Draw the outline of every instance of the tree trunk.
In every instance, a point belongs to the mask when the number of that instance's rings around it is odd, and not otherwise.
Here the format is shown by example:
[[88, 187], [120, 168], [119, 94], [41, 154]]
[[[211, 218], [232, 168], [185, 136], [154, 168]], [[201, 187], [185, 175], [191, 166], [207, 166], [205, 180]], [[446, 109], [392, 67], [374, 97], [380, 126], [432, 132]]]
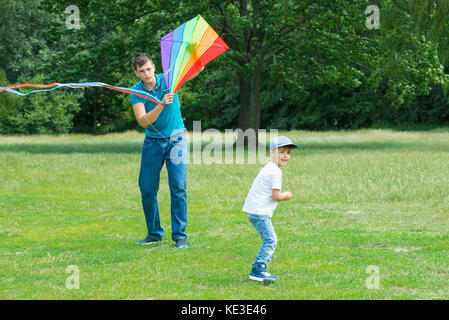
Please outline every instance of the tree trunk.
[[240, 109], [239, 113], [238, 126], [240, 130], [236, 141], [238, 142], [246, 144], [244, 132], [249, 129], [254, 129], [256, 136], [256, 143], [258, 142], [257, 133], [260, 126], [260, 117], [261, 109], [260, 102], [261, 80], [261, 72], [257, 72], [249, 78], [239, 77], [240, 103]]

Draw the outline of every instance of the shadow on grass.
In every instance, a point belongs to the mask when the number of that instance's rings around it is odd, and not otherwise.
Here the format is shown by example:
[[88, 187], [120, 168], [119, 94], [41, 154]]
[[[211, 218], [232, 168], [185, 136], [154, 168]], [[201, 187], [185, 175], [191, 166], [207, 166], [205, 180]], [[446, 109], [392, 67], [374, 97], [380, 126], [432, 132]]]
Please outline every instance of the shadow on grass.
[[69, 154], [84, 153], [91, 154], [95, 153], [132, 154], [136, 154], [141, 152], [142, 144], [141, 142], [112, 142], [108, 143], [46, 143], [44, 144], [40, 143], [6, 144], [0, 145], [0, 152], [15, 152], [13, 153], [22, 152], [36, 154]]
[[298, 150], [301, 150], [311, 152], [316, 151], [339, 152], [381, 151], [407, 151], [424, 152], [428, 151], [435, 152], [449, 152], [449, 144], [442, 144], [426, 142], [403, 142], [387, 141], [385, 142], [359, 142], [355, 143], [351, 142], [319, 143], [306, 143], [304, 144], [298, 143]]
[[[92, 154], [96, 153], [127, 154], [141, 154], [142, 142], [129, 142], [109, 142], [87, 143], [27, 143], [5, 144], [0, 144], [0, 153], [10, 152], [14, 153], [21, 152], [35, 154], [72, 154], [83, 153]], [[425, 142], [403, 142], [387, 141], [385, 142], [322, 142], [297, 143], [299, 147], [297, 151], [311, 153], [316, 152], [349, 152], [372, 151], [413, 151], [420, 152], [424, 151], [441, 152], [449, 152], [449, 144]], [[202, 149], [206, 146], [211, 147], [209, 143], [203, 143]], [[191, 153], [194, 147], [191, 143], [190, 147]], [[266, 150], [269, 150], [267, 145]], [[225, 152], [224, 146], [222, 149]]]

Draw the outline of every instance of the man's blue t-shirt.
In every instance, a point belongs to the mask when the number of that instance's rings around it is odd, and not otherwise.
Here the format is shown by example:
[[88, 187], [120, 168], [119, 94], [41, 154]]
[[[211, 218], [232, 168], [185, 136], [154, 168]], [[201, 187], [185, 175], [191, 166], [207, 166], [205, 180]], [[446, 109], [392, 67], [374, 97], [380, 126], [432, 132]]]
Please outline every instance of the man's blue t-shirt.
[[[159, 116], [153, 124], [148, 126], [145, 130], [146, 136], [157, 138], [169, 138], [185, 130], [182, 118], [181, 113], [178, 95], [176, 93], [173, 98], [173, 102], [165, 107], [162, 111]], [[132, 89], [146, 92], [156, 97], [161, 101], [163, 97], [168, 91], [164, 79], [163, 74], [155, 74], [156, 80], [156, 86], [154, 90], [150, 90], [145, 87], [142, 81], [132, 87]], [[143, 103], [147, 112], [149, 112], [156, 107], [156, 103], [138, 96], [130, 95], [131, 103], [133, 105], [137, 103]]]

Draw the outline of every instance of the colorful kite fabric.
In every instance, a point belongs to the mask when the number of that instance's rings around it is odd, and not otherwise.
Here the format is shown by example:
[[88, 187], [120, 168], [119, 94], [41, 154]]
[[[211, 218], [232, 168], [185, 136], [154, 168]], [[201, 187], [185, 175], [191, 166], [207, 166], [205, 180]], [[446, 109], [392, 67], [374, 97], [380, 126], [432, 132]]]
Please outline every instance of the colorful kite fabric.
[[198, 16], [185, 23], [166, 35], [161, 40], [161, 56], [165, 82], [170, 93], [174, 93], [189, 79], [205, 65], [223, 53], [229, 48], [226, 44], [199, 14]]
[[[86, 83], [64, 83], [66, 84], [59, 83], [55, 83], [43, 85], [35, 84], [22, 84], [14, 85], [6, 87], [0, 87], [0, 93], [4, 91], [16, 94], [21, 96], [25, 96], [37, 92], [42, 92], [51, 91], [60, 88], [65, 87], [76, 88], [97, 87], [101, 87], [130, 94], [141, 97], [159, 104], [165, 104], [157, 98], [143, 91], [133, 89], [114, 86], [99, 82], [88, 82]], [[13, 89], [21, 88], [25, 87], [43, 88], [42, 89], [30, 91], [26, 93], [23, 93]]]

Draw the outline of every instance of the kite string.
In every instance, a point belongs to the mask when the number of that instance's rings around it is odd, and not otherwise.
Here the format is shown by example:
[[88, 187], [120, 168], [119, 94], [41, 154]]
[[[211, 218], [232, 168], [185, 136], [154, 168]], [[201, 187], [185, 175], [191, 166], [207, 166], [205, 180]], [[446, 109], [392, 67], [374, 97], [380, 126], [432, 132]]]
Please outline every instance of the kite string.
[[[165, 105], [162, 101], [157, 98], [146, 92], [134, 89], [115, 86], [99, 82], [90, 82], [86, 83], [68, 83], [64, 84], [60, 83], [44, 84], [46, 85], [38, 84], [18, 84], [5, 87], [0, 87], [0, 93], [6, 91], [18, 95], [22, 96], [26, 96], [32, 93], [41, 92], [46, 92], [61, 88], [66, 87], [77, 89], [91, 87], [104, 87], [104, 88], [121, 92], [126, 93], [144, 98], [146, 100], [152, 101], [156, 103], [160, 103]], [[34, 90], [24, 93], [13, 89], [24, 88], [24, 87], [47, 88], [43, 89]]]

